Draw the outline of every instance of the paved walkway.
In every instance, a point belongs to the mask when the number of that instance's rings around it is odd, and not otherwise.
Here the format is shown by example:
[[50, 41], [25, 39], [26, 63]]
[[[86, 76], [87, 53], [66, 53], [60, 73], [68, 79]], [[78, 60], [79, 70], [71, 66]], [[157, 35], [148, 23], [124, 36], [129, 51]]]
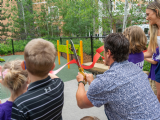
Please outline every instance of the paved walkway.
[[[75, 80], [70, 80], [72, 81], [65, 82], [64, 93], [64, 105], [63, 109], [62, 114], [64, 120], [79, 120], [85, 116], [95, 116], [99, 118], [101, 120], [107, 120], [107, 118], [104, 111], [104, 106], [100, 107], [101, 108], [94, 107], [85, 109], [81, 109], [77, 106], [76, 97], [76, 93], [78, 86], [76, 78]], [[87, 90], [89, 86], [90, 85], [86, 85], [85, 88]]]

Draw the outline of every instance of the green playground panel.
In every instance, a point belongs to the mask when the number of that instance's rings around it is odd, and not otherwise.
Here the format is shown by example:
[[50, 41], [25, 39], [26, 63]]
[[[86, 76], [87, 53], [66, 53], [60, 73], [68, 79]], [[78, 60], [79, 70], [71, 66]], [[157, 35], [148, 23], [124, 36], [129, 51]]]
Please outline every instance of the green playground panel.
[[4, 62], [6, 61], [2, 58], [0, 58], [0, 62]]
[[[66, 45], [59, 45], [58, 48], [59, 52], [62, 52], [67, 53], [67, 49]], [[80, 51], [80, 45], [78, 44], [74, 44], [75, 49], [78, 50], [77, 53], [78, 56], [81, 56]], [[68, 54], [74, 54], [73, 51], [71, 51], [70, 47], [71, 49], [71, 44], [68, 44]]]

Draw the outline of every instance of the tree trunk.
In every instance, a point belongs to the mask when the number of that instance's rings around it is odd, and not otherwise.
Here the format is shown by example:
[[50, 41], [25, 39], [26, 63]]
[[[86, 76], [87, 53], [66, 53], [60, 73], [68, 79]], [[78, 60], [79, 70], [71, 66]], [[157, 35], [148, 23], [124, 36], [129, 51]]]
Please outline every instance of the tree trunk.
[[128, 6], [128, 2], [129, 1], [125, 0], [125, 7], [124, 14], [123, 27], [122, 31], [124, 31], [126, 27], [127, 22], [127, 18], [128, 10], [127, 12]]

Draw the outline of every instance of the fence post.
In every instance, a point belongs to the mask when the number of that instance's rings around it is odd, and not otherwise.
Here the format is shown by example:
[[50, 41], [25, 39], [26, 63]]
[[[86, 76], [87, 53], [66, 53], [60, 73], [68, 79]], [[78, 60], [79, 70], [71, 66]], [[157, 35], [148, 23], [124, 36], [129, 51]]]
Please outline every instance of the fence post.
[[14, 48], [13, 39], [11, 39], [12, 41], [12, 50], [14, 56]]
[[94, 57], [93, 48], [93, 38], [91, 34], [91, 49], [92, 61], [93, 63], [93, 55]]
[[[62, 38], [60, 36], [60, 43], [62, 46]], [[62, 57], [62, 53], [61, 51], [61, 55]]]

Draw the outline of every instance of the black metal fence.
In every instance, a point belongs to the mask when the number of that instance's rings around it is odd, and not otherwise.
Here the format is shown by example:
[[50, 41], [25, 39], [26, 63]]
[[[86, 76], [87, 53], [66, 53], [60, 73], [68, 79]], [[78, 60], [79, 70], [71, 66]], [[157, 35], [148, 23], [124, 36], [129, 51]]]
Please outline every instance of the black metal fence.
[[[45, 38], [43, 39], [51, 40], [55, 40], [55, 41], [59, 39], [60, 40], [60, 44], [63, 44], [63, 40], [68, 40], [72, 39], [70, 40], [77, 39], [83, 39], [81, 38], [88, 40], [90, 40], [91, 46], [91, 54], [92, 60], [93, 62], [94, 50], [93, 49], [94, 39], [96, 39], [103, 38], [101, 39], [105, 38], [105, 36], [101, 37], [97, 36], [92, 36], [92, 35], [89, 37], [84, 37], [86, 36], [82, 37], [67, 37], [53, 38]], [[12, 39], [8, 40], [10, 44], [10, 48], [12, 45], [12, 52], [14, 56], [15, 54], [15, 47], [14, 47], [16, 43], [13, 41], [28, 41], [28, 43], [31, 39], [32, 41], [32, 38], [27, 38], [29, 39], [21, 40], [14, 40]], [[3, 40], [0, 41], [1, 42], [6, 42], [5, 44], [9, 44], [7, 43], [6, 40], [1, 41]], [[22, 45], [24, 44], [20, 45], [21, 46], [25, 47], [25, 44], [24, 46]]]

